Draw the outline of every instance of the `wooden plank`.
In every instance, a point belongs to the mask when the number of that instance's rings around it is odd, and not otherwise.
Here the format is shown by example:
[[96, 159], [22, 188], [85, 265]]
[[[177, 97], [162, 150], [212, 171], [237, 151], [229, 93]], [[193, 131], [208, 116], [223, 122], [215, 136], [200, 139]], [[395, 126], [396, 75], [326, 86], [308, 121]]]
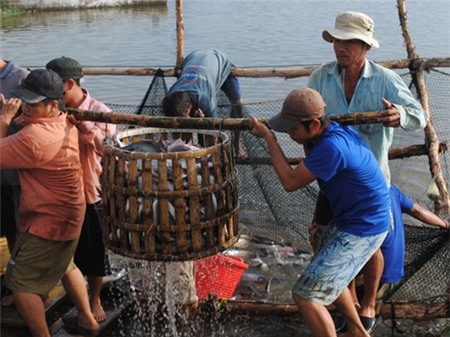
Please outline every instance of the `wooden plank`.
[[[89, 334], [89, 336], [96, 336], [102, 333], [112, 322], [116, 320], [119, 316], [131, 303], [131, 302], [128, 298], [124, 298], [122, 302], [118, 306], [116, 302], [119, 299], [115, 298], [103, 303], [106, 315], [106, 321], [101, 322], [100, 326], [98, 330]], [[50, 327], [50, 332], [52, 336], [59, 337], [80, 337], [85, 336], [77, 330], [71, 327], [67, 327], [64, 322], [65, 317], [70, 317], [76, 320], [77, 314], [77, 309], [73, 307], [70, 311], [57, 321]]]
[[[55, 315], [57, 311], [67, 300], [67, 296], [62, 285], [60, 283], [53, 288], [49, 295], [49, 296], [52, 301], [50, 305], [46, 307], [46, 320], [50, 323], [56, 320]], [[1, 323], [2, 327], [20, 328], [25, 327], [25, 323], [20, 316], [14, 305], [9, 306], [1, 308]]]

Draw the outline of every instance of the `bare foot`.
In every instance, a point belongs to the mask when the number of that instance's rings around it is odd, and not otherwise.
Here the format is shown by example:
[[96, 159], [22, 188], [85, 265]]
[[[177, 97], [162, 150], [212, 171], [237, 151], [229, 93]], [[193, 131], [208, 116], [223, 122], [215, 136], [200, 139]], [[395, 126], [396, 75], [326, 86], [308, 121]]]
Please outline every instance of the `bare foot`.
[[91, 310], [92, 313], [97, 322], [99, 322], [99, 323], [105, 320], [106, 320], [106, 314], [101, 304], [100, 300], [94, 302], [90, 304]]
[[90, 330], [94, 331], [99, 329], [100, 326], [96, 320], [92, 317], [92, 319], [81, 313], [79, 313], [78, 318], [78, 323], [79, 327], [84, 328], [82, 329]]

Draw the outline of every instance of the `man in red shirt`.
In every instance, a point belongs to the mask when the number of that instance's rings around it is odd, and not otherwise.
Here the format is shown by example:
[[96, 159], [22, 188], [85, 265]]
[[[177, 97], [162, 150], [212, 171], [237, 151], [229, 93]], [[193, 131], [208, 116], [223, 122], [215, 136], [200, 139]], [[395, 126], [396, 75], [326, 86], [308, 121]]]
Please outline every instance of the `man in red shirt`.
[[[85, 282], [80, 271], [73, 262], [74, 253], [77, 245], [85, 210], [85, 204], [82, 179], [82, 171], [79, 156], [77, 128], [67, 120], [67, 115], [59, 110], [59, 103], [64, 91], [62, 80], [55, 72], [42, 69], [32, 70], [26, 78], [12, 93], [18, 98], [6, 99], [0, 94], [2, 106], [0, 113], [0, 169], [18, 169], [22, 191], [19, 210], [20, 236], [16, 243], [7, 267], [5, 284], [12, 292], [17, 309], [30, 330], [33, 336], [50, 336], [45, 317], [45, 310], [43, 299], [61, 279], [66, 290], [74, 302], [78, 310], [78, 325], [83, 329], [96, 330], [99, 326], [90, 310]], [[7, 129], [21, 105], [22, 113], [15, 122], [22, 124], [23, 128], [15, 134], [7, 136]]]

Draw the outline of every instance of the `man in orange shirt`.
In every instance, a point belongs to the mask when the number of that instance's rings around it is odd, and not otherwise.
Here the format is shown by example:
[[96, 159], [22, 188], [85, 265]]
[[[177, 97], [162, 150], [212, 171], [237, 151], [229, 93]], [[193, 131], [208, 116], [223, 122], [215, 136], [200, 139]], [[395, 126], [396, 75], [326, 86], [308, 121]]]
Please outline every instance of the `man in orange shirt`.
[[[67, 115], [59, 110], [59, 103], [64, 91], [63, 84], [60, 78], [55, 72], [42, 69], [32, 70], [26, 78], [12, 93], [18, 98], [6, 99], [0, 95], [2, 107], [0, 111], [0, 169], [18, 169], [20, 182], [22, 189], [19, 211], [20, 234], [10, 258], [6, 273], [5, 285], [12, 291], [17, 309], [34, 337], [39, 336], [50, 337], [46, 321], [43, 299], [61, 279], [65, 288], [78, 310], [78, 324], [83, 330], [96, 331], [100, 327], [90, 311], [84, 278], [73, 262], [73, 256], [77, 245], [85, 210], [81, 166], [79, 158], [78, 135], [75, 126], [67, 120]], [[22, 113], [15, 121], [23, 125], [22, 130], [7, 137], [7, 129], [22, 104]]]
[[[69, 119], [78, 129], [79, 137], [80, 159], [83, 171], [83, 178], [86, 207], [86, 211], [78, 246], [74, 258], [75, 263], [86, 277], [89, 288], [89, 300], [92, 313], [98, 322], [106, 320], [106, 315], [101, 303], [100, 293], [103, 282], [103, 278], [109, 270], [109, 265], [103, 241], [103, 221], [101, 211], [102, 204], [100, 192], [101, 190], [100, 177], [102, 169], [101, 160], [103, 153], [102, 145], [105, 137], [111, 137], [116, 131], [116, 125], [87, 121], [77, 121], [74, 117], [69, 115]], [[111, 112], [106, 105], [95, 99], [81, 85], [83, 77], [82, 67], [78, 61], [68, 57], [59, 57], [47, 63], [46, 68], [54, 71], [60, 76], [64, 83], [64, 92], [63, 99], [66, 107], [76, 108], [90, 111]]]

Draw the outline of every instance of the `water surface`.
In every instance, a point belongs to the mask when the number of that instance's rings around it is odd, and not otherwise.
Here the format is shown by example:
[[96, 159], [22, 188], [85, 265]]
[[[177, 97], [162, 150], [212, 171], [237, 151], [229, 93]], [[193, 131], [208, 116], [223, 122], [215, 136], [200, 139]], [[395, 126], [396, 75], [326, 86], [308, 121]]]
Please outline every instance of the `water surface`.
[[[407, 58], [398, 18], [397, 2], [392, 0], [345, 0], [341, 1], [327, 0], [322, 1], [306, 0], [190, 0], [184, 2], [183, 15], [185, 27], [185, 53], [202, 48], [218, 48], [224, 50], [238, 67], [263, 67], [305, 65], [317, 65], [333, 59], [332, 46], [321, 38], [323, 28], [333, 28], [336, 14], [346, 10], [364, 11], [375, 19], [375, 36], [381, 40], [381, 48], [372, 50], [368, 56], [376, 61]], [[16, 18], [8, 18], [0, 22], [0, 35], [1, 57], [11, 59], [24, 66], [43, 67], [50, 59], [64, 55], [77, 59], [86, 67], [138, 66], [143, 67], [173, 67], [176, 61], [176, 42], [175, 1], [168, 0], [167, 7], [89, 10], [29, 14]], [[446, 0], [424, 1], [412, 0], [407, 2], [410, 32], [419, 55], [423, 57], [445, 57], [450, 55], [450, 2]], [[86, 76], [86, 86], [95, 97], [110, 103], [138, 104], [151, 81], [152, 77], [104, 76]], [[242, 78], [244, 100], [249, 101], [283, 98], [290, 90], [304, 83], [305, 79], [254, 79]], [[169, 85], [174, 81], [170, 77]]]

